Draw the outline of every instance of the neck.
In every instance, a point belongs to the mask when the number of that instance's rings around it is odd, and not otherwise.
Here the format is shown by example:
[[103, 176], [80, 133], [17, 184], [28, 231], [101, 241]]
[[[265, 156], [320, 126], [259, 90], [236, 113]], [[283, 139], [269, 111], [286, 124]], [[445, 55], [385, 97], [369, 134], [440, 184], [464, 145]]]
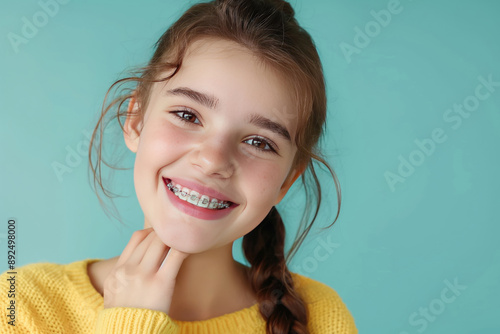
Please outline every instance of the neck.
[[256, 300], [247, 277], [247, 267], [234, 260], [232, 254], [232, 242], [228, 245], [201, 253], [189, 255], [183, 262], [176, 279], [176, 284], [169, 315], [173, 319], [181, 321], [189, 321], [204, 320], [240, 310], [251, 306], [256, 303]]

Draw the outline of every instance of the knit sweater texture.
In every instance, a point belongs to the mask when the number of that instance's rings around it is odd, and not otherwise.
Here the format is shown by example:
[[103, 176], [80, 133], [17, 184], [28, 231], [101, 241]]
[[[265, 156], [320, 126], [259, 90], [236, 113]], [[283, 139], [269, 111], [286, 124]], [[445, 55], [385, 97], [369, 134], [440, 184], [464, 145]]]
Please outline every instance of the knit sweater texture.
[[[86, 259], [67, 264], [37, 263], [26, 265], [16, 269], [16, 275], [11, 275], [6, 271], [0, 275], [0, 284], [2, 307], [2, 321], [0, 325], [0, 333], [69, 333], [73, 334], [84, 333], [121, 333], [206, 334], [224, 333], [253, 334], [266, 333], [264, 320], [259, 312], [258, 304], [238, 311], [206, 320], [196, 321], [180, 321], [171, 318], [164, 312], [140, 308], [122, 307], [104, 308], [104, 300], [91, 283], [87, 270], [87, 265], [102, 259]], [[291, 273], [296, 289], [306, 303], [309, 315], [308, 328], [311, 334], [357, 334], [353, 317], [337, 293], [329, 286], [296, 273]], [[15, 300], [15, 326], [9, 325], [9, 305]], [[15, 276], [15, 298], [9, 297], [9, 289], [12, 294], [11, 276]]]

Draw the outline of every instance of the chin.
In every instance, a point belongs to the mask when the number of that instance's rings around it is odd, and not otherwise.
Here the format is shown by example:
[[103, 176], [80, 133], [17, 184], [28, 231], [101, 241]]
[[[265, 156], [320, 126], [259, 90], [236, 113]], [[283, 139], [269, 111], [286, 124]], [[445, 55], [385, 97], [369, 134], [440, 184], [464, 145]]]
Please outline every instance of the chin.
[[185, 253], [192, 254], [201, 253], [217, 247], [210, 238], [205, 231], [193, 231], [192, 229], [180, 228], [163, 226], [158, 229], [154, 224], [153, 227], [158, 236], [165, 245]]

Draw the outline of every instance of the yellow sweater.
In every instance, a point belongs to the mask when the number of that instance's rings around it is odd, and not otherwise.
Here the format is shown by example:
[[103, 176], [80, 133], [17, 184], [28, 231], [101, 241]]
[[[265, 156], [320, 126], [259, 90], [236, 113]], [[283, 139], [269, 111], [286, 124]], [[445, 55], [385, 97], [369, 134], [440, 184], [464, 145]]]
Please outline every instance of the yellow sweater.
[[[94, 288], [87, 273], [87, 264], [101, 259], [86, 259], [67, 264], [37, 263], [17, 268], [15, 275], [5, 272], [0, 275], [0, 290], [2, 305], [2, 321], [0, 325], [0, 333], [68, 333], [72, 334], [83, 333], [133, 333], [196, 334], [227, 333], [247, 334], [265, 333], [265, 322], [259, 313], [257, 304], [235, 312], [203, 321], [176, 321], [163, 312], [146, 309], [125, 307], [103, 308], [103, 298]], [[296, 287], [307, 304], [310, 319], [308, 326], [311, 334], [356, 334], [357, 330], [352, 316], [336, 292], [331, 288], [319, 282], [293, 272], [292, 274]], [[8, 318], [11, 310], [7, 309], [11, 304], [11, 300], [15, 301], [15, 316]], [[15, 326], [8, 324], [14, 318]], [[8, 297], [15, 292], [15, 298]], [[8, 279], [15, 276], [15, 281]]]

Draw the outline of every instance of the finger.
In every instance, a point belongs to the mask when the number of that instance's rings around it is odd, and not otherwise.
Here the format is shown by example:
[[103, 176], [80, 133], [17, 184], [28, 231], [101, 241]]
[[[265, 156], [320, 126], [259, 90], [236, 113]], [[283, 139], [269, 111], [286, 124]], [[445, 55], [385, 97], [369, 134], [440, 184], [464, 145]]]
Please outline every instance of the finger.
[[135, 249], [127, 261], [127, 263], [137, 265], [140, 263], [147, 251], [151, 243], [154, 239], [156, 235], [157, 234], [153, 231], [149, 233]]
[[172, 248], [171, 247], [165, 259], [158, 270], [158, 274], [162, 276], [166, 281], [174, 281], [176, 278], [179, 270], [183, 262], [189, 255], [188, 253], [184, 253]]
[[127, 261], [132, 254], [136, 248], [153, 230], [152, 228], [147, 228], [149, 229], [138, 230], [134, 232], [125, 248], [122, 252], [118, 260], [114, 266], [118, 266], [122, 264]]
[[142, 267], [146, 270], [150, 270], [156, 272], [157, 272], [161, 264], [164, 260], [170, 248], [169, 246], [165, 245], [157, 235], [156, 235], [150, 245], [140, 263], [141, 267]]

